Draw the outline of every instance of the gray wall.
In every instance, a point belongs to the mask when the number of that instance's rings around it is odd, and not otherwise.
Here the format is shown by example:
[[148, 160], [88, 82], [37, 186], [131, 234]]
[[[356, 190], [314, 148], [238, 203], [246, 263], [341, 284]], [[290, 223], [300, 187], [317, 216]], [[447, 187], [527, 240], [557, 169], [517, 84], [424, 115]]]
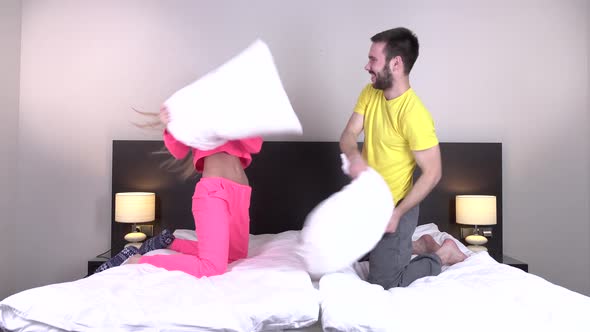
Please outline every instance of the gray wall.
[[17, 256], [15, 257], [13, 248], [20, 244], [13, 237], [14, 230], [17, 225], [15, 217], [16, 213], [16, 196], [15, 192], [17, 188], [16, 175], [17, 169], [19, 90], [19, 77], [21, 13], [21, 5], [20, 0], [2, 0], [0, 4], [0, 60], [0, 114], [2, 115], [0, 123], [0, 154], [2, 162], [0, 162], [0, 287], [0, 298], [4, 298], [15, 290], [18, 286], [15, 280], [16, 272], [13, 268], [19, 265]]
[[[20, 276], [13, 284], [0, 286], [3, 292], [83, 277], [88, 259], [108, 248], [110, 227], [110, 159], [112, 139], [159, 139], [159, 133], [141, 132], [129, 123], [136, 119], [130, 107], [154, 112], [172, 92], [212, 69], [261, 36], [269, 44], [288, 93], [303, 124], [305, 140], [337, 140], [360, 91], [370, 78], [363, 70], [372, 34], [394, 26], [408, 26], [418, 34], [422, 45], [420, 57], [414, 69], [412, 84], [434, 116], [441, 141], [504, 142], [504, 223], [505, 253], [529, 262], [530, 271], [560, 285], [590, 295], [590, 185], [590, 122], [588, 118], [588, 21], [590, 17], [586, 1], [480, 1], [404, 1], [378, 0], [368, 3], [353, 1], [185, 1], [53, 1], [23, 1], [20, 94], [17, 203], [18, 215], [11, 235], [29, 244], [8, 267]], [[0, 242], [0, 253], [10, 249], [5, 242]], [[573, 265], [571, 255], [583, 257]]]

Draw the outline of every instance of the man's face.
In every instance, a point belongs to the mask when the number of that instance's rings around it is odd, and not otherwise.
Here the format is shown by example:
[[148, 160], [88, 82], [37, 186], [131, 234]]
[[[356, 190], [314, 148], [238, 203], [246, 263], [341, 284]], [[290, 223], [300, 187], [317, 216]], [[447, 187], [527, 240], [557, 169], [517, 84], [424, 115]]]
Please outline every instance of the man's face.
[[383, 42], [377, 42], [372, 44], [368, 56], [369, 60], [365, 68], [371, 75], [371, 81], [375, 89], [384, 90], [393, 87], [393, 75], [389, 66], [386, 62], [384, 51], [385, 43]]

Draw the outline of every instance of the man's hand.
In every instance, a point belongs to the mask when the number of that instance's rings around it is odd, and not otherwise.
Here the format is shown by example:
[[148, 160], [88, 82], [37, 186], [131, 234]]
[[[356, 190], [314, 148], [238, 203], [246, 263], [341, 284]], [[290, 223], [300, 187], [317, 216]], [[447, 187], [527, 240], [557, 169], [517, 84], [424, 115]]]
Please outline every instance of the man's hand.
[[427, 196], [436, 185], [440, 179], [442, 174], [442, 171], [439, 146], [437, 145], [429, 149], [420, 151], [413, 151], [416, 162], [422, 173], [412, 188], [402, 201], [397, 204], [385, 232], [395, 232], [397, 228], [401, 218], [405, 213], [418, 204]]
[[356, 179], [360, 174], [368, 168], [367, 162], [363, 159], [358, 147], [357, 139], [361, 132], [363, 131], [364, 117], [357, 113], [353, 113], [348, 122], [346, 127], [341, 135], [340, 141], [339, 143], [341, 151], [345, 154], [350, 164], [349, 167], [349, 175], [352, 179]]
[[397, 209], [394, 209], [394, 211], [386, 228], [385, 233], [394, 233], [397, 229], [402, 215], [398, 211]]
[[364, 159], [359, 155], [355, 155], [351, 160], [349, 160], [350, 164], [349, 171], [349, 175], [352, 179], [356, 179], [361, 173], [368, 169], [368, 166]]

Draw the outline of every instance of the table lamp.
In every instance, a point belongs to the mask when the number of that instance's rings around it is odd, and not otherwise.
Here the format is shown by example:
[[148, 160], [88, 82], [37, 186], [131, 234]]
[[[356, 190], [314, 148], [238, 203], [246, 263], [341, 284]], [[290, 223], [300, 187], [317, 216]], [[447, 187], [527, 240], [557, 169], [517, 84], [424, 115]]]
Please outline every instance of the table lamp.
[[124, 192], [122, 193], [117, 193], [115, 197], [115, 221], [121, 223], [128, 223], [132, 224], [132, 231], [124, 236], [124, 239], [129, 242], [124, 247], [133, 246], [138, 248], [141, 246], [141, 242], [146, 239], [146, 234], [140, 232], [136, 224], [138, 223], [151, 222], [155, 220], [155, 193], [143, 192]]
[[[478, 226], [483, 226], [494, 225], [497, 223], [496, 218], [496, 196], [484, 195], [458, 195], [456, 198], [456, 223], [464, 225], [472, 225], [476, 227], [473, 229], [468, 229], [469, 235], [465, 237], [465, 241], [470, 244], [467, 248], [475, 252], [482, 251], [487, 251], [487, 247], [482, 246], [489, 241], [485, 236], [483, 236]], [[464, 234], [464, 229], [462, 229], [461, 234]]]

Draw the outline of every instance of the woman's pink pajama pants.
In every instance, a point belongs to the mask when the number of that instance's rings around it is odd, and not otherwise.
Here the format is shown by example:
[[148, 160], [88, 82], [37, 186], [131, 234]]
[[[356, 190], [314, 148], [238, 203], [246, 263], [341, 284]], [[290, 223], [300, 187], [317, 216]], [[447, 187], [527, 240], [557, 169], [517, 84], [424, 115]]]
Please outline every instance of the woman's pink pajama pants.
[[192, 209], [198, 241], [175, 239], [168, 248], [182, 253], [177, 255], [163, 255], [145, 256], [140, 259], [140, 263], [146, 263], [169, 270], [179, 270], [197, 277], [219, 275], [225, 273], [228, 263], [246, 257], [248, 252], [249, 232], [249, 209], [251, 193], [251, 187], [218, 177], [200, 178], [196, 186], [192, 204]]

